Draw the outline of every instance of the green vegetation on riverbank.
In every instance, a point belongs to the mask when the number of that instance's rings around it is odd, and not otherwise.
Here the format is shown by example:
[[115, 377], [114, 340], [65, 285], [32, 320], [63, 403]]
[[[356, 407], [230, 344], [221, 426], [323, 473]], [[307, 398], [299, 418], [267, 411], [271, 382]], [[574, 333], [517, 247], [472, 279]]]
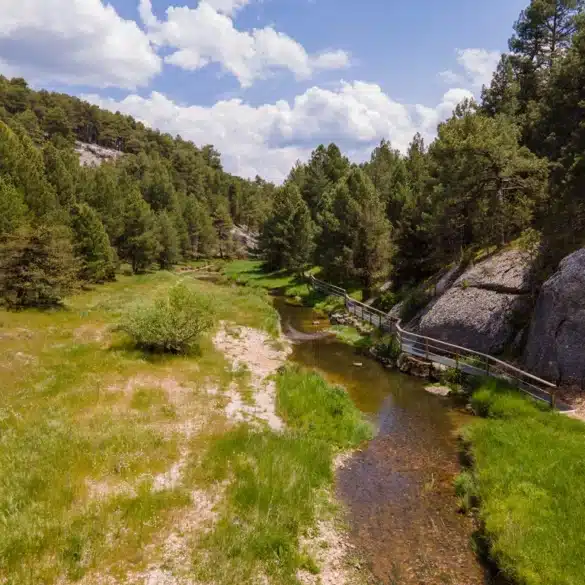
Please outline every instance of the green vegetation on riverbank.
[[278, 412], [288, 426], [282, 433], [272, 431], [254, 432], [246, 427], [240, 427], [217, 438], [205, 456], [200, 469], [204, 470], [203, 483], [212, 484], [231, 479], [226, 496], [226, 504], [214, 529], [202, 542], [195, 556], [200, 578], [227, 584], [257, 583], [265, 576], [272, 584], [297, 585], [297, 571], [303, 569], [316, 574], [319, 569], [309, 551], [301, 548], [301, 538], [312, 531], [318, 513], [329, 505], [327, 491], [333, 480], [333, 456], [339, 450], [355, 447], [372, 436], [372, 430], [344, 390], [329, 385], [319, 375], [296, 368], [286, 368], [277, 378]]
[[[215, 349], [209, 334], [201, 336], [201, 356], [156, 356], [132, 348], [125, 337], [113, 327], [138, 298], [145, 304], [170, 290], [180, 278], [166, 271], [147, 275], [128, 277], [66, 299], [63, 309], [48, 311], [29, 310], [14, 312], [0, 310], [0, 370], [4, 389], [0, 396], [0, 519], [0, 582], [13, 585], [69, 583], [85, 576], [109, 574], [121, 583], [129, 572], [140, 571], [157, 556], [159, 545], [177, 524], [177, 519], [192, 508], [192, 486], [186, 477], [176, 484], [163, 478], [181, 459], [181, 453], [188, 448], [189, 438], [181, 429], [199, 425], [208, 433], [221, 427], [223, 398], [208, 394], [208, 387], [225, 388], [235, 380], [223, 354]], [[278, 317], [264, 292], [244, 288], [220, 287], [186, 277], [182, 280], [199, 293], [212, 296], [218, 319], [277, 333]]]
[[583, 463], [583, 446], [585, 442], [585, 425], [581, 422], [542, 408], [516, 392], [503, 389], [493, 380], [484, 384], [472, 397], [472, 407], [482, 418], [463, 430], [473, 467], [458, 480], [459, 495], [468, 502], [477, 502], [484, 535], [489, 545], [490, 555], [506, 576], [523, 585], [573, 585], [585, 582], [585, 541], [583, 537], [585, 522], [585, 467]]
[[[299, 304], [314, 307], [325, 312], [329, 312], [327, 306], [335, 307], [344, 302], [337, 297], [329, 297], [312, 289], [302, 276], [297, 273], [285, 270], [267, 271], [264, 262], [259, 260], [233, 260], [223, 264], [222, 269], [223, 274], [230, 280], [243, 285], [271, 290], [280, 290], [284, 296], [296, 299]], [[351, 297], [360, 302], [363, 298], [363, 291], [357, 283], [351, 283], [345, 285]], [[321, 268], [313, 267], [304, 272], [308, 274], [319, 275]]]

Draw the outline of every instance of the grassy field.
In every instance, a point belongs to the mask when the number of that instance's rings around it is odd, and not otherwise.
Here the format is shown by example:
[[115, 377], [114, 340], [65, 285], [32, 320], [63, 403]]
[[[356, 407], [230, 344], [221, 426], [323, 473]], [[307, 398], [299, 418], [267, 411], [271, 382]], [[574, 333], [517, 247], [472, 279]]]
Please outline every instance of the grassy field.
[[[306, 306], [317, 306], [325, 300], [325, 296], [312, 290], [307, 283], [302, 281], [297, 275], [284, 270], [269, 272], [263, 271], [263, 262], [254, 260], [234, 260], [226, 263], [223, 267], [223, 274], [228, 278], [240, 284], [272, 290], [281, 289], [286, 297], [295, 297]], [[347, 285], [348, 293], [352, 298], [361, 301], [363, 297], [363, 292], [359, 285], [351, 284]], [[317, 276], [320, 272], [320, 267], [313, 267], [307, 272]]]
[[297, 585], [297, 570], [319, 573], [319, 566], [311, 554], [300, 546], [302, 537], [310, 532], [317, 518], [330, 503], [326, 496], [333, 480], [333, 457], [339, 451], [355, 447], [372, 436], [372, 430], [344, 390], [330, 386], [320, 376], [295, 368], [289, 368], [277, 376], [277, 412], [288, 425], [284, 434], [271, 431], [253, 432], [247, 427], [237, 428], [215, 439], [203, 459], [196, 462], [202, 483], [212, 485], [233, 479], [227, 489], [226, 505], [215, 528], [202, 542], [196, 554], [197, 575], [201, 580], [232, 584], [259, 583], [265, 576], [270, 584]]
[[469, 447], [474, 466], [460, 478], [457, 486], [461, 496], [468, 502], [479, 502], [479, 513], [492, 557], [507, 576], [523, 585], [574, 585], [585, 582], [585, 539], [582, 532], [585, 521], [585, 467], [583, 456], [585, 441], [585, 424], [545, 409], [514, 392], [500, 388], [495, 382], [487, 382], [472, 398], [473, 409], [485, 418], [474, 423], [465, 430], [464, 437]]
[[[247, 424], [234, 427], [225, 415], [227, 389], [235, 387], [246, 405], [255, 402], [251, 375], [244, 366], [236, 368], [215, 348], [210, 335], [201, 340], [201, 355], [180, 357], [147, 354], [132, 348], [125, 336], [114, 329], [125, 310], [163, 294], [182, 277], [160, 272], [136, 277], [121, 277], [118, 281], [69, 298], [61, 311], [0, 312], [0, 373], [3, 385], [0, 401], [0, 582], [4, 585], [146, 583], [148, 567], [157, 566], [181, 578], [203, 577], [212, 583], [255, 583], [266, 576], [269, 583], [296, 583], [296, 569], [317, 572], [319, 567], [300, 542], [327, 506], [326, 490], [332, 481], [332, 458], [338, 448], [354, 445], [369, 434], [346, 395], [327, 386], [321, 379], [299, 372], [282, 374], [278, 379], [279, 413], [288, 423], [289, 431], [278, 433]], [[219, 320], [266, 331], [275, 341], [279, 330], [277, 315], [263, 290], [245, 287], [219, 286], [183, 276], [196, 290], [212, 295]], [[307, 432], [306, 421], [316, 404], [320, 407]], [[302, 383], [307, 396], [293, 396], [293, 388]]]
[[[202, 421], [202, 413], [212, 413], [215, 399], [206, 393], [210, 383], [224, 388], [233, 379], [222, 354], [215, 351], [210, 339], [204, 339], [201, 358], [151, 357], [129, 347], [124, 337], [110, 330], [126, 307], [152, 298], [178, 280], [175, 275], [163, 272], [139, 277], [121, 277], [118, 281], [68, 299], [63, 310], [10, 312], [0, 311], [0, 372], [3, 388], [0, 399], [0, 583], [22, 585], [74, 581], [97, 568], [113, 575], [124, 575], [130, 568], [138, 569], [145, 560], [145, 544], [156, 547], [156, 539], [173, 525], [176, 515], [191, 504], [188, 485], [175, 489], [155, 489], [156, 479], [178, 461], [187, 441], [181, 429], [186, 420]], [[279, 319], [262, 292], [225, 287], [212, 289], [220, 318], [262, 329], [276, 335]], [[214, 285], [194, 283], [203, 292]], [[213, 427], [213, 415], [206, 422]]]

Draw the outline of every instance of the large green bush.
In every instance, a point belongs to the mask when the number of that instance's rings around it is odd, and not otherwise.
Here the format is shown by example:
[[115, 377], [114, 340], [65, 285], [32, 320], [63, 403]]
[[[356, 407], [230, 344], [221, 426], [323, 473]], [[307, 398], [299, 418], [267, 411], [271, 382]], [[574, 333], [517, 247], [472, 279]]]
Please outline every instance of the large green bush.
[[414, 318], [431, 300], [431, 295], [425, 290], [419, 288], [411, 291], [405, 298], [401, 309], [400, 316], [401, 320], [405, 323]]
[[137, 347], [154, 352], [179, 353], [189, 353], [197, 348], [201, 335], [208, 331], [213, 326], [215, 318], [213, 304], [210, 298], [194, 291], [184, 283], [178, 283], [172, 287], [166, 296], [162, 297], [147, 305], [134, 305], [122, 319], [119, 325], [119, 330], [126, 332], [133, 340]]

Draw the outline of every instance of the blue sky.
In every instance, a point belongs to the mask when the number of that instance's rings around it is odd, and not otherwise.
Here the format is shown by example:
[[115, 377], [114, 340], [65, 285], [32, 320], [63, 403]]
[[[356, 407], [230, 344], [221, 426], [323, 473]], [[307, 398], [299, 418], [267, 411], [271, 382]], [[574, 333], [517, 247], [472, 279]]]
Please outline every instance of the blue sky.
[[226, 170], [249, 177], [257, 173], [279, 182], [296, 159], [305, 159], [319, 142], [336, 141], [354, 160], [363, 160], [382, 137], [403, 151], [416, 130], [432, 141], [437, 123], [446, 117], [460, 99], [477, 94], [490, 76], [511, 34], [513, 23], [528, 0], [421, 0], [415, 2], [388, 0], [207, 0], [109, 0], [0, 0], [0, 70], [4, 75], [24, 75], [32, 85], [77, 94], [101, 106], [131, 114], [156, 128], [191, 139], [197, 144], [213, 143], [221, 150]]

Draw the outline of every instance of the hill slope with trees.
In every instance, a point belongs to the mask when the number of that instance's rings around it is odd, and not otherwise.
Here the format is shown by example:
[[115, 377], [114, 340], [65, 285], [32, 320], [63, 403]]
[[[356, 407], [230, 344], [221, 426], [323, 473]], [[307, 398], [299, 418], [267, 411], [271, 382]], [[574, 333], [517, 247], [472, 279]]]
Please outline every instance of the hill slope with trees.
[[[235, 223], [261, 233], [260, 245], [271, 268], [299, 271], [312, 263], [322, 266], [327, 277], [338, 282], [358, 282], [367, 292], [391, 278], [395, 292], [413, 288], [445, 266], [475, 257], [479, 251], [498, 248], [519, 238], [539, 254], [539, 278], [542, 283], [562, 258], [585, 243], [584, 149], [585, 23], [582, 0], [533, 0], [516, 22], [508, 53], [503, 55], [489, 87], [484, 87], [479, 103], [469, 100], [459, 104], [449, 119], [439, 125], [436, 139], [428, 146], [418, 134], [404, 155], [384, 139], [365, 164], [352, 164], [335, 144], [316, 148], [307, 162], [295, 164], [283, 186], [277, 188], [259, 178], [251, 182], [224, 172], [219, 154], [211, 145], [201, 146], [148, 128], [130, 117], [106, 111], [68, 95], [31, 90], [24, 80], [0, 78], [0, 236], [2, 243], [2, 283], [7, 280], [16, 250], [30, 249], [32, 254], [19, 256], [25, 270], [37, 270], [27, 262], [30, 255], [49, 254], [60, 237], [72, 242], [70, 254], [62, 254], [58, 262], [83, 281], [100, 282], [113, 277], [119, 262], [128, 263], [136, 273], [156, 264], [165, 269], [180, 261], [202, 256], [230, 257], [234, 252], [232, 228]], [[82, 167], [74, 148], [76, 140], [117, 150], [125, 154], [97, 167]], [[40, 240], [32, 236], [42, 227], [47, 240], [43, 249]]]

